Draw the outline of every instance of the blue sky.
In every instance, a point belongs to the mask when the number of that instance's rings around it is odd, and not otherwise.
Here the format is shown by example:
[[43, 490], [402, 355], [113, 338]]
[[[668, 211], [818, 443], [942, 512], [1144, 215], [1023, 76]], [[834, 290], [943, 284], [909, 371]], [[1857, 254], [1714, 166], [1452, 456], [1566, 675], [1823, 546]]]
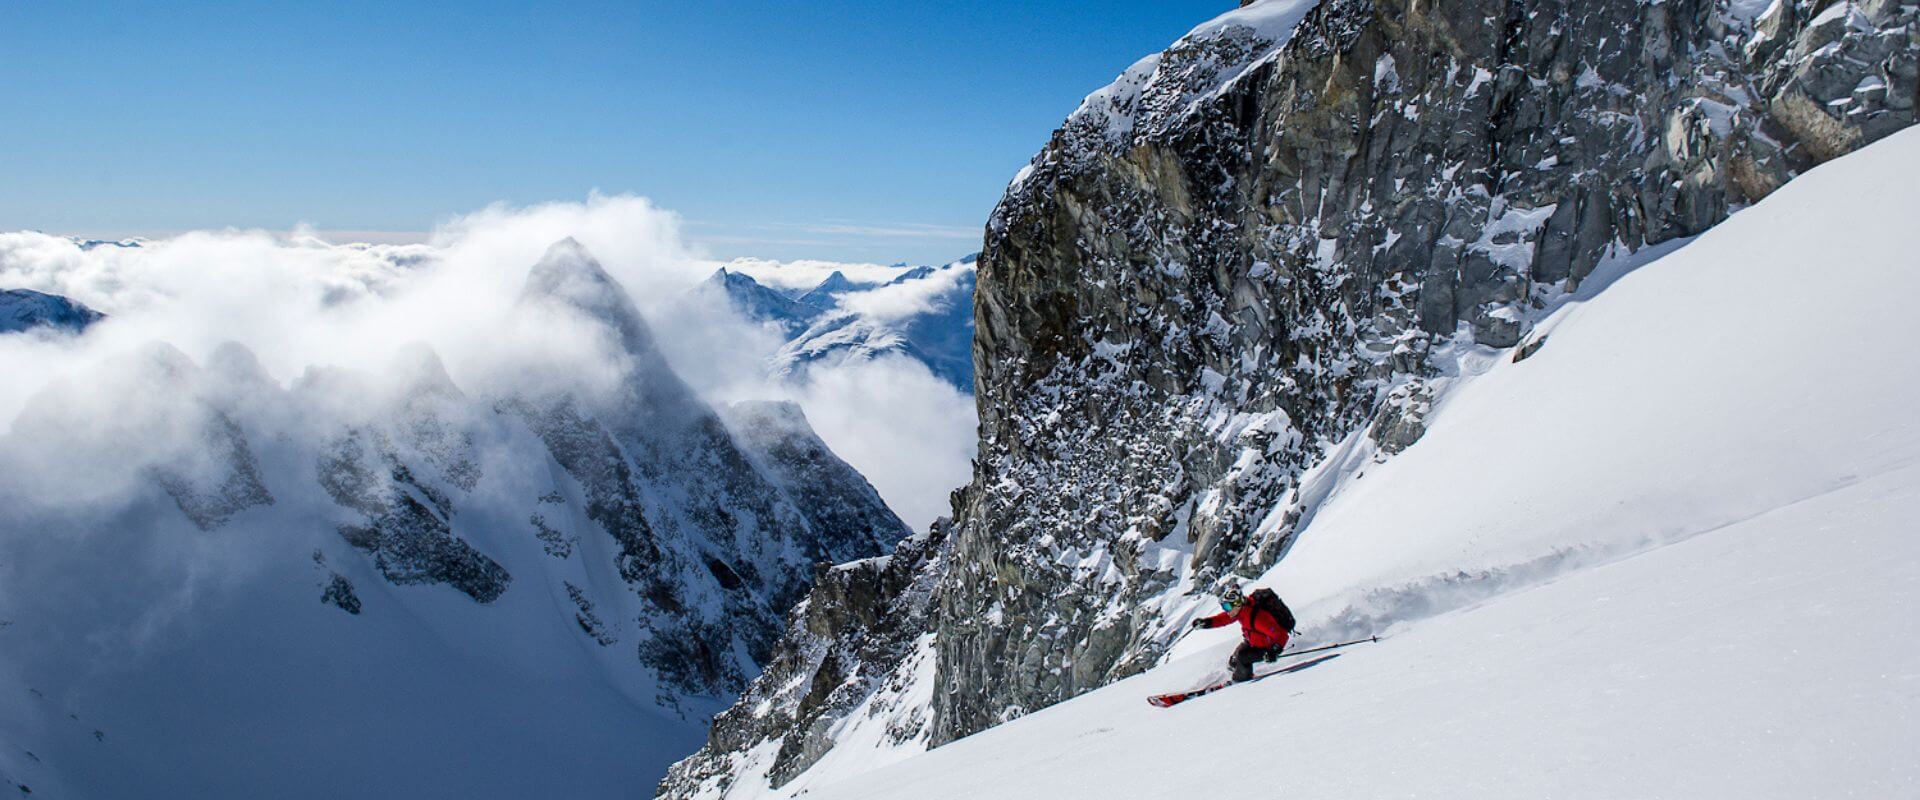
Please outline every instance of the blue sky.
[[27, 228], [92, 235], [131, 235], [228, 226], [286, 229], [301, 221], [329, 231], [408, 235], [497, 200], [515, 204], [582, 199], [591, 191], [642, 194], [685, 216], [688, 236], [721, 256], [932, 262], [978, 250], [980, 227], [1006, 182], [1086, 93], [1206, 19], [1232, 8], [1235, 0], [1098, 0], [931, 2], [329, 3], [325, 4], [0, 2], [0, 231]]

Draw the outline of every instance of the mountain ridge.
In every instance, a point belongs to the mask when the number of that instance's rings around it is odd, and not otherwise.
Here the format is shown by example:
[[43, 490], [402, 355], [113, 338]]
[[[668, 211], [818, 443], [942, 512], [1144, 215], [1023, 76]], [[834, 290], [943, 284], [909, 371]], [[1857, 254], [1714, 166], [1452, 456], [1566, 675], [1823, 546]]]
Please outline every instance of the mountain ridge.
[[[37, 469], [4, 471], [0, 492], [10, 510], [0, 550], [7, 638], [20, 646], [4, 678], [22, 685], [0, 701], [0, 740], [44, 754], [18, 782], [108, 797], [142, 793], [322, 796], [359, 792], [368, 776], [431, 794], [523, 785], [537, 771], [549, 791], [601, 794], [657, 773], [767, 660], [783, 613], [809, 589], [817, 565], [885, 554], [909, 532], [865, 479], [830, 450], [796, 409], [713, 409], [677, 377], [625, 291], [577, 241], [556, 242], [533, 267], [503, 335], [577, 325], [603, 347], [585, 355], [556, 351], [475, 393], [457, 384], [428, 345], [394, 342], [387, 365], [313, 366], [282, 387], [244, 345], [226, 343], [200, 362], [164, 342], [82, 368], [36, 395], [0, 443], [0, 460]], [[112, 738], [70, 737], [36, 710], [35, 697], [57, 698]], [[370, 766], [287, 784], [284, 776], [311, 763], [315, 747]], [[568, 749], [623, 761], [603, 770], [568, 770]], [[252, 766], [222, 770], [202, 762], [211, 751]], [[605, 357], [617, 375], [564, 359]], [[202, 730], [216, 745], [160, 732]], [[209, 659], [248, 669], [200, 671]], [[155, 776], [151, 763], [178, 765]]]

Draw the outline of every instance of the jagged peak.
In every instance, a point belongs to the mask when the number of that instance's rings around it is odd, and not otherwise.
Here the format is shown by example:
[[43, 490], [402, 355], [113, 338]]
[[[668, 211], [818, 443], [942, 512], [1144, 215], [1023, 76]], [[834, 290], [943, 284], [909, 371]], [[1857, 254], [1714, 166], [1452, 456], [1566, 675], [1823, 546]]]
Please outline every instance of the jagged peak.
[[199, 368], [192, 358], [173, 344], [156, 340], [138, 347], [126, 357], [125, 362], [134, 368], [133, 372], [142, 380], [162, 380], [170, 387], [179, 389], [200, 372]]
[[250, 391], [278, 389], [277, 385], [254, 351], [237, 341], [227, 341], [218, 345], [211, 351], [205, 366], [206, 375], [226, 394], [242, 394]]
[[558, 304], [583, 313], [613, 328], [629, 353], [652, 351], [652, 337], [649, 329], [626, 291], [582, 244], [571, 236], [552, 244], [530, 271], [522, 295], [522, 302]]
[[443, 361], [432, 347], [424, 342], [414, 341], [403, 345], [396, 351], [388, 366], [388, 375], [398, 380], [399, 389], [402, 395], [408, 397], [460, 397], [461, 393], [445, 368]]
[[842, 291], [855, 288], [855, 284], [845, 276], [843, 271], [835, 270], [811, 291], [818, 292]]
[[771, 294], [778, 295], [774, 290], [766, 286], [749, 274], [742, 272], [730, 271], [723, 267], [718, 269], [707, 279], [706, 284], [734, 290], [757, 291], [763, 291]]
[[797, 303], [823, 309], [830, 309], [838, 304], [838, 295], [863, 288], [846, 277], [842, 271], [836, 270], [820, 283], [797, 299]]
[[940, 271], [934, 267], [928, 266], [920, 266], [908, 270], [890, 280], [888, 285], [896, 285], [928, 277]]
[[267, 373], [255, 352], [244, 344], [237, 341], [229, 340], [219, 344], [211, 351], [208, 361], [209, 368], [233, 374], [265, 377]]
[[597, 260], [582, 244], [571, 236], [553, 243], [530, 270], [526, 289], [528, 293], [576, 299], [582, 289], [599, 289], [615, 283]]

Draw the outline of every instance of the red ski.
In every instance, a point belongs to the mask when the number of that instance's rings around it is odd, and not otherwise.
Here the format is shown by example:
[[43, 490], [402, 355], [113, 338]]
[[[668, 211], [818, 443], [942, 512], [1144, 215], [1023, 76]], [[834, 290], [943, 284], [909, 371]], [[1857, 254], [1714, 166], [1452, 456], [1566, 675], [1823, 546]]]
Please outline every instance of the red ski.
[[[1152, 696], [1148, 698], [1148, 702], [1155, 707], [1165, 708], [1235, 685], [1231, 678], [1200, 688], [1181, 692]], [[1369, 638], [1334, 644], [1283, 654], [1276, 658], [1285, 658], [1340, 648], [1360, 643], [1377, 642], [1379, 637], [1374, 636]], [[1256, 681], [1287, 671], [1290, 667], [1282, 670], [1254, 676], [1249, 682]]]
[[1216, 691], [1231, 686], [1233, 682], [1230, 679], [1213, 685], [1185, 692], [1166, 694], [1149, 697], [1148, 701], [1151, 705], [1162, 708], [1170, 707], [1178, 703]]

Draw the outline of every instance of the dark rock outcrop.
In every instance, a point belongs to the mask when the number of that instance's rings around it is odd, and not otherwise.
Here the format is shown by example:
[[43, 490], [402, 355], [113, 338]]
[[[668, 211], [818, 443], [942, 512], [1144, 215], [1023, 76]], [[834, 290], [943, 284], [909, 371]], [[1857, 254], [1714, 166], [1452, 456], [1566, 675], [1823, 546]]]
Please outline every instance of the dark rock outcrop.
[[[41, 456], [49, 461], [89, 458], [132, 467], [173, 501], [183, 515], [202, 531], [214, 531], [248, 509], [273, 505], [275, 501], [263, 478], [254, 445], [237, 419], [234, 386], [248, 384], [260, 374], [249, 356], [234, 356], [237, 346], [224, 345], [205, 369], [175, 347], [155, 342], [126, 355], [108, 360], [69, 381], [57, 382], [31, 399], [12, 428], [17, 446], [50, 450]], [[99, 412], [107, 398], [113, 398], [113, 413], [105, 420], [88, 416]]]
[[450, 497], [415, 477], [380, 434], [355, 430], [337, 440], [318, 460], [317, 469], [320, 483], [338, 504], [364, 514], [364, 522], [339, 525], [338, 534], [349, 544], [371, 556], [380, 574], [397, 585], [445, 583], [483, 604], [494, 601], [505, 591], [512, 578], [505, 568], [453, 533], [450, 523], [454, 510]]
[[338, 573], [332, 573], [322, 593], [321, 602], [333, 605], [352, 615], [359, 615], [363, 607], [350, 581]]

